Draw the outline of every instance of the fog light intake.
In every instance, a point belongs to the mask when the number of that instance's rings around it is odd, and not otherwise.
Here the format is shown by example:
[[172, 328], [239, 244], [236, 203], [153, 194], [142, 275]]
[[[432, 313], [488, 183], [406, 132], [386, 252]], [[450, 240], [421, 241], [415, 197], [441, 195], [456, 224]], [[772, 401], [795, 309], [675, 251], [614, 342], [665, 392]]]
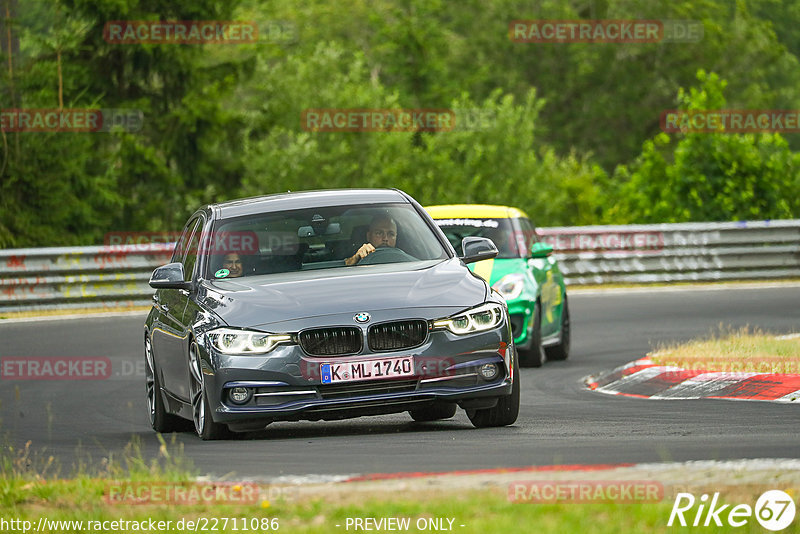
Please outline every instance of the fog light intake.
[[240, 387], [234, 387], [229, 390], [229, 398], [233, 403], [238, 404], [244, 404], [250, 400], [252, 396], [252, 392], [250, 388]]
[[488, 363], [481, 366], [479, 370], [480, 375], [487, 381], [492, 380], [497, 377], [499, 370], [497, 364], [493, 363]]

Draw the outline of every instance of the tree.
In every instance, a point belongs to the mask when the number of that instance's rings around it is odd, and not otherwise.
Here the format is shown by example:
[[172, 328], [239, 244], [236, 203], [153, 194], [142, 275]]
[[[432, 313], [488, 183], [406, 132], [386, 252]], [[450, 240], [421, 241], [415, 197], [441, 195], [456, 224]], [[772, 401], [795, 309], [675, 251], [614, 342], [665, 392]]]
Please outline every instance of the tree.
[[[773, 219], [800, 217], [800, 202], [796, 194], [800, 185], [800, 155], [791, 151], [786, 140], [776, 133], [770, 134], [696, 133], [678, 134], [673, 138], [663, 132], [644, 144], [642, 154], [629, 166], [617, 167], [615, 178], [621, 185], [607, 200], [605, 218], [610, 223], [639, 223]], [[723, 93], [727, 83], [714, 74], [699, 70], [697, 76], [700, 86], [677, 94], [681, 110], [714, 110], [727, 108]]]
[[[574, 154], [562, 158], [537, 138], [538, 115], [543, 105], [533, 89], [520, 102], [499, 90], [478, 103], [464, 93], [446, 106], [455, 112], [456, 127], [452, 131], [418, 132], [312, 132], [301, 127], [301, 115], [306, 108], [359, 108], [393, 109], [413, 107], [414, 97], [391, 92], [370, 75], [363, 53], [348, 53], [337, 43], [320, 43], [311, 57], [291, 55], [283, 62], [274, 64], [260, 63], [254, 78], [260, 82], [249, 98], [240, 97], [241, 106], [251, 112], [245, 152], [246, 170], [240, 195], [245, 196], [290, 190], [341, 187], [399, 187], [425, 204], [470, 202], [512, 204], [528, 211], [539, 224], [589, 223], [596, 218], [597, 183], [605, 176], [601, 168]], [[480, 112], [467, 127], [463, 120], [472, 109]]]

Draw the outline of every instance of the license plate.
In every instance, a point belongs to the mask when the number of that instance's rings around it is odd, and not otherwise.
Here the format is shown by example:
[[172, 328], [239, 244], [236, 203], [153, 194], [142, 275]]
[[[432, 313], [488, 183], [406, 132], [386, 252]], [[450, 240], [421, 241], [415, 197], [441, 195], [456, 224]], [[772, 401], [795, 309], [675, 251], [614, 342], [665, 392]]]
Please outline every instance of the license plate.
[[413, 356], [390, 358], [375, 360], [352, 361], [336, 363], [325, 363], [320, 365], [321, 382], [325, 384], [343, 382], [370, 380], [414, 376]]

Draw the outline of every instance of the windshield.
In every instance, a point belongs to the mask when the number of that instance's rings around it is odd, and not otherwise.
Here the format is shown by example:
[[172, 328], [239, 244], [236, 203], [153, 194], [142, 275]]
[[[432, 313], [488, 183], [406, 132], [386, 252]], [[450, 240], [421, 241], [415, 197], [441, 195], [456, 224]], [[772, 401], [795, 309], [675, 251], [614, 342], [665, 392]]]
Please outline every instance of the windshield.
[[462, 238], [474, 236], [490, 238], [498, 249], [498, 258], [521, 258], [510, 219], [504, 218], [453, 218], [451, 219], [443, 219], [435, 221], [459, 255], [463, 255], [462, 246]]
[[[260, 275], [333, 268], [364, 269], [371, 265], [397, 263], [426, 262], [448, 258], [447, 253], [435, 234], [415, 210], [409, 204], [384, 204], [377, 206], [337, 206], [268, 213], [216, 221], [206, 252], [209, 256], [205, 277], [211, 279], [226, 279]], [[357, 254], [362, 248], [368, 251], [361, 257]]]

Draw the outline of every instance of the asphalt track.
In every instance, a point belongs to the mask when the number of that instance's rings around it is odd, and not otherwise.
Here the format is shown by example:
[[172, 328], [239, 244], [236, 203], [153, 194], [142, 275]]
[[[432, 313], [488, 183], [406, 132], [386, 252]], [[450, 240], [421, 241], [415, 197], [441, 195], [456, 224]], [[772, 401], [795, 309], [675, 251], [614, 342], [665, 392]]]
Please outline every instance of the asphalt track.
[[[800, 411], [795, 405], [717, 400], [663, 401], [607, 396], [585, 390], [582, 377], [637, 359], [660, 342], [690, 339], [723, 325], [737, 327], [748, 325], [777, 333], [800, 332], [800, 287], [796, 286], [573, 294], [570, 299], [573, 322], [573, 351], [568, 361], [547, 363], [542, 369], [522, 369], [522, 404], [519, 419], [513, 427], [475, 430], [461, 410], [452, 421], [416, 424], [406, 414], [332, 422], [274, 423], [263, 433], [225, 442], [203, 442], [190, 432], [174, 435], [199, 472], [217, 477], [270, 479], [309, 475], [343, 475], [423, 471], [430, 472], [538, 465], [620, 463], [758, 458], [800, 458], [798, 435]], [[0, 380], [0, 431], [15, 447], [31, 441], [31, 450], [55, 457], [63, 477], [77, 464], [100, 469], [106, 457], [120, 458], [122, 450], [133, 438], [139, 438], [146, 458], [157, 457], [159, 443], [147, 420], [142, 362], [142, 316], [0, 323], [0, 358], [27, 356], [109, 357], [112, 361], [113, 376], [105, 380]]]

